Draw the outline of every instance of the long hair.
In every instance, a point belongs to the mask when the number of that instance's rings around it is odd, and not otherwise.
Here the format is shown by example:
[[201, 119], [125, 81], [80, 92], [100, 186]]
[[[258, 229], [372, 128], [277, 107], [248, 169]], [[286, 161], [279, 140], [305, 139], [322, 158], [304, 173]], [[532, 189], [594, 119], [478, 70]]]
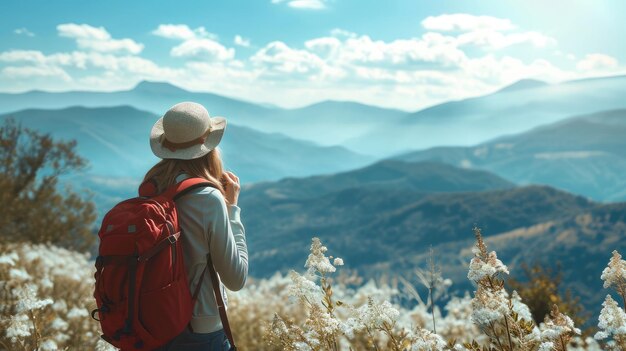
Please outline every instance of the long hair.
[[170, 186], [176, 183], [176, 178], [182, 171], [192, 177], [197, 177], [206, 179], [225, 196], [225, 190], [222, 184], [221, 180], [223, 173], [223, 166], [219, 151], [216, 147], [206, 155], [198, 158], [189, 160], [171, 159], [164, 159], [160, 161], [149, 170], [146, 174], [143, 181], [153, 179], [156, 183], [157, 189], [157, 193], [161, 193]]

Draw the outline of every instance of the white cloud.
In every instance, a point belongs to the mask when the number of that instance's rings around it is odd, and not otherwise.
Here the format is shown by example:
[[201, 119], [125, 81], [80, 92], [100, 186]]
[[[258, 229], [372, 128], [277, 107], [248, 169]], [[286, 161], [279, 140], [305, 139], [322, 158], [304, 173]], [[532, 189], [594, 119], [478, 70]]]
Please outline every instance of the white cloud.
[[170, 55], [174, 57], [185, 58], [196, 60], [223, 61], [234, 59], [235, 51], [233, 48], [227, 48], [218, 42], [215, 34], [209, 33], [203, 26], [192, 30], [189, 26], [182, 24], [160, 24], [158, 28], [152, 31], [152, 34], [165, 38], [179, 40], [183, 42], [170, 50]]
[[13, 30], [15, 31], [13, 32], [18, 35], [24, 35], [30, 37], [34, 37], [35, 35], [35, 34], [27, 29], [27, 28], [24, 27]]
[[1, 69], [0, 72], [0, 76], [9, 79], [17, 79], [48, 78], [53, 78], [60, 79], [65, 82], [70, 82], [72, 79], [69, 74], [62, 69], [58, 67], [29, 66], [8, 66]]
[[57, 30], [60, 36], [78, 39], [107, 40], [111, 39], [111, 37], [104, 27], [98, 27], [98, 28], [85, 24], [78, 24], [69, 23], [65, 24], [61, 24], [57, 26]]
[[471, 45], [490, 50], [500, 50], [518, 44], [528, 44], [534, 47], [541, 48], [556, 44], [556, 40], [537, 31], [511, 32], [518, 28], [508, 19], [486, 16], [478, 16], [460, 13], [458, 14], [446, 14], [438, 16], [429, 16], [421, 22], [425, 29], [437, 32], [460, 32], [455, 36], [458, 46]]
[[313, 80], [318, 79], [323, 75], [332, 74], [331, 70], [320, 57], [306, 50], [300, 50], [291, 48], [284, 43], [279, 41], [275, 41], [268, 44], [252, 56], [250, 60], [255, 66], [261, 70], [261, 75], [268, 78], [273, 78], [290, 79], [294, 77], [301, 77], [308, 80]]
[[[35, 88], [53, 90], [115, 90], [126, 89], [143, 79], [166, 81], [192, 90], [209, 91], [238, 98], [292, 107], [327, 99], [351, 100], [371, 104], [412, 110], [440, 102], [488, 93], [522, 78], [536, 78], [552, 82], [623, 71], [616, 59], [601, 53], [590, 54], [578, 61], [577, 70], [563, 68], [556, 64], [567, 57], [553, 54], [558, 51], [557, 42], [541, 33], [517, 29], [507, 20], [495, 21], [491, 18], [471, 21], [459, 21], [457, 16], [447, 22], [431, 20], [425, 25], [439, 30], [426, 32], [418, 37], [383, 40], [341, 29], [333, 29], [328, 35], [289, 45], [281, 41], [273, 41], [261, 46], [249, 57], [235, 58], [235, 46], [251, 45], [249, 39], [238, 35], [232, 38], [231, 47], [224, 45], [203, 27], [193, 28], [183, 24], [161, 24], [151, 34], [174, 40], [169, 55], [179, 58], [174, 66], [168, 66], [133, 53], [133, 50], [111, 48], [124, 45], [124, 39], [113, 39], [105, 28], [67, 23], [59, 26], [59, 35], [77, 40], [78, 50], [45, 54], [37, 50], [10, 50], [0, 53], [0, 90], [19, 91]], [[536, 48], [522, 59], [506, 48], [521, 44]]]
[[513, 45], [522, 44], [529, 44], [535, 47], [540, 48], [556, 44], [556, 40], [550, 37], [544, 35], [538, 32], [529, 32], [505, 34], [496, 31], [480, 30], [461, 34], [457, 38], [459, 45], [473, 45], [489, 49], [499, 50]]
[[246, 47], [250, 47], [251, 44], [250, 39], [246, 38], [241, 37], [243, 36], [237, 35], [234, 38], [234, 44], [239, 46]]
[[57, 30], [60, 36], [75, 39], [79, 48], [84, 49], [101, 52], [121, 52], [125, 51], [134, 54], [139, 54], [145, 46], [127, 38], [123, 39], [113, 39], [104, 27], [94, 27], [87, 24], [82, 24], [66, 23], [57, 26]]
[[214, 34], [209, 32], [202, 26], [195, 29], [191, 29], [188, 25], [182, 24], [160, 24], [158, 28], [152, 31], [152, 34], [158, 36], [170, 39], [183, 40], [195, 39], [200, 38], [208, 38], [212, 39], [217, 40], [217, 36]]
[[234, 48], [227, 48], [212, 39], [190, 39], [171, 49], [170, 54], [174, 57], [181, 57], [195, 59], [225, 61], [234, 58], [235, 52]]
[[460, 13], [458, 14], [447, 14], [436, 16], [429, 16], [421, 22], [423, 27], [428, 30], [439, 31], [470, 31], [481, 30], [502, 31], [511, 30], [516, 28], [510, 20], [488, 16], [478, 16]]
[[394, 40], [389, 42], [371, 39], [368, 35], [347, 37], [343, 40], [336, 37], [326, 37], [310, 40], [304, 43], [306, 48], [339, 66], [359, 66], [384, 67], [402, 69], [436, 68], [449, 68], [459, 66], [466, 58], [465, 54], [455, 46], [456, 44], [453, 38], [444, 36], [438, 33], [427, 33], [420, 38]]
[[325, 9], [327, 0], [272, 0], [271, 2], [274, 4], [286, 3], [290, 7], [298, 9], [303, 9], [318, 10]]
[[45, 57], [40, 51], [32, 50], [11, 50], [0, 53], [0, 61], [7, 62], [19, 62], [42, 63], [45, 61]]
[[599, 53], [594, 53], [584, 56], [586, 57], [579, 61], [576, 66], [578, 70], [585, 71], [608, 71], [615, 70], [619, 65], [617, 59], [608, 55], [603, 54]]
[[339, 28], [335, 28], [331, 30], [331, 36], [341, 38], [353, 38], [358, 36], [356, 33], [346, 30]]

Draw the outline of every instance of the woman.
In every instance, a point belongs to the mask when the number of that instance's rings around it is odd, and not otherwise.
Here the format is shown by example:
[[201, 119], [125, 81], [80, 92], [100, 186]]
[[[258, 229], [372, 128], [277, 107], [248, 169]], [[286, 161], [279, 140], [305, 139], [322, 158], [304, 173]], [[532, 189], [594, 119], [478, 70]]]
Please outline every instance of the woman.
[[[224, 172], [219, 152], [217, 148], [226, 127], [226, 120], [221, 117], [211, 117], [202, 105], [190, 102], [184, 102], [171, 107], [152, 129], [150, 140], [153, 153], [162, 160], [148, 171], [144, 181], [152, 180], [160, 193], [168, 187], [189, 177], [200, 177], [210, 182], [213, 186], [194, 190], [178, 199], [176, 203], [182, 232], [184, 260], [187, 271], [190, 291], [193, 291], [203, 274], [210, 275], [205, 269], [209, 255], [220, 278], [222, 295], [225, 299], [224, 287], [234, 291], [240, 290], [245, 285], [248, 269], [248, 259], [245, 232], [240, 217], [240, 209], [237, 204], [240, 187], [238, 177], [231, 172]], [[210, 277], [204, 277], [194, 309], [189, 328], [159, 350], [183, 350], [190, 351], [229, 350], [230, 346], [222, 326]]]

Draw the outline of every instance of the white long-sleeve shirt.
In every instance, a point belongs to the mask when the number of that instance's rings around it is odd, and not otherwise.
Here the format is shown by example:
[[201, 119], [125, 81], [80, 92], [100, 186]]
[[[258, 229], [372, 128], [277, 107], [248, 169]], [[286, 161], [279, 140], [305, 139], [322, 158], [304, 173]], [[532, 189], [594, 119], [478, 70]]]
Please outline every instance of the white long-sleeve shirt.
[[[227, 301], [224, 286], [230, 290], [235, 291], [240, 290], [245, 285], [248, 271], [248, 257], [245, 233], [244, 227], [240, 218], [240, 208], [234, 205], [227, 205], [220, 191], [211, 187], [195, 189], [177, 200], [178, 220], [183, 233], [182, 239], [184, 258], [188, 276], [190, 291], [193, 292], [206, 265], [206, 254], [210, 253], [214, 266], [220, 278], [220, 289], [226, 305]], [[207, 270], [193, 311], [191, 323], [194, 332], [201, 333], [207, 333], [219, 330], [222, 326], [213, 291], [210, 274]], [[182, 174], [177, 177], [177, 181], [181, 181], [189, 176]]]

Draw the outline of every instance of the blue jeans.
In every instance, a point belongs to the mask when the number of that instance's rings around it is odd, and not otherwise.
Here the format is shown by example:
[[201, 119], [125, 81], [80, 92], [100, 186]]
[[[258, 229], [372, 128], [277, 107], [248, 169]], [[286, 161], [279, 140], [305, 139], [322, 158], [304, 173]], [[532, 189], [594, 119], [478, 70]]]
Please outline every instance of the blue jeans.
[[184, 331], [158, 350], [163, 351], [226, 351], [230, 350], [230, 344], [223, 330], [224, 329], [209, 333], [193, 333], [186, 327]]

